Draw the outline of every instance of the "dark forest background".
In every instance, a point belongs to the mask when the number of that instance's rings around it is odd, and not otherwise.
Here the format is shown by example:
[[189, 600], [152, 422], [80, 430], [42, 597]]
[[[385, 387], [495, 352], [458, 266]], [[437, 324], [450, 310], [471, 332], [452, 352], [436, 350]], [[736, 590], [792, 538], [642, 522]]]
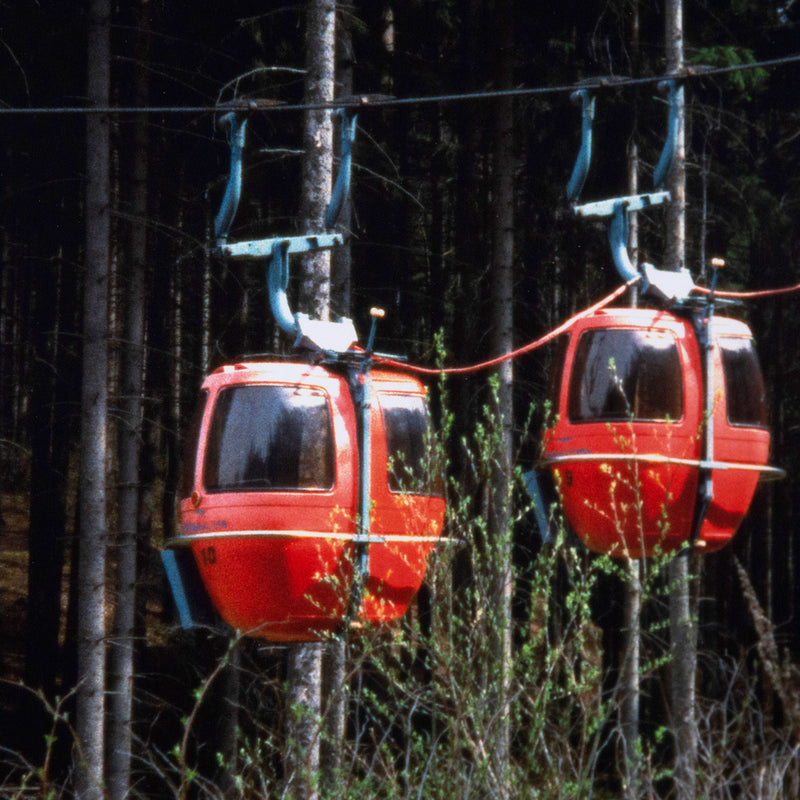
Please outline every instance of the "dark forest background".
[[[210, 749], [217, 713], [191, 722], [198, 741], [173, 758], [196, 694], [227, 649], [224, 639], [177, 631], [157, 552], [175, 530], [181, 440], [203, 373], [243, 353], [274, 351], [277, 342], [261, 268], [210, 259], [207, 249], [230, 158], [212, 106], [236, 96], [303, 103], [304, 5], [273, 1], [115, 3], [112, 20], [113, 106], [161, 108], [146, 114], [146, 139], [138, 136], [133, 112], [112, 115], [111, 438], [123, 404], [119, 367], [130, 264], [127, 243], [135, 224], [147, 229], [139, 577], [137, 582], [137, 796], [180, 795], [189, 761], [210, 782], [192, 790], [212, 795], [220, 766]], [[0, 3], [0, 787], [67, 785], [72, 742], [64, 721], [49, 727], [77, 681], [76, 615], [82, 300], [84, 278], [86, 11], [82, 3], [26, 0]], [[349, 233], [350, 272], [334, 271], [332, 312], [352, 316], [363, 337], [369, 326], [369, 307], [383, 306], [378, 348], [433, 366], [438, 335], [448, 364], [469, 364], [490, 356], [492, 103], [471, 99], [366, 108], [358, 120]], [[751, 613], [755, 602], [774, 626], [778, 665], [786, 685], [800, 662], [800, 324], [796, 294], [748, 302], [734, 312], [752, 325], [769, 391], [773, 462], [788, 472], [784, 481], [763, 486], [731, 547], [698, 561], [698, 694], [711, 703], [735, 695], [738, 715], [746, 712], [748, 729], [763, 726], [763, 763], [776, 741], [796, 741], [792, 715], [775, 693]], [[766, 289], [800, 283], [800, 63], [787, 63], [691, 80], [686, 89], [687, 266], [700, 283], [713, 255], [727, 262], [719, 281], [725, 289]], [[504, 156], [514, 166], [514, 343], [521, 345], [540, 336], [619, 285], [602, 225], [574, 219], [564, 197], [579, 142], [580, 114], [566, 90], [520, 96], [514, 103], [514, 144]], [[486, 0], [356, 0], [338, 4], [338, 75], [343, 94], [389, 93], [401, 99], [492, 90], [495, 56], [495, 6]], [[656, 0], [514, 2], [514, 84], [525, 87], [569, 87], [587, 76], [657, 76], [664, 72], [664, 9]], [[691, 65], [736, 66], [800, 53], [800, 4], [698, 0], [684, 4], [685, 58]], [[254, 114], [248, 125], [244, 195], [232, 237], [298, 233], [302, 121], [298, 111]], [[604, 93], [597, 110], [594, 162], [584, 199], [626, 194], [629, 144], [636, 141], [646, 191], [666, 130], [666, 102], [653, 83]], [[564, 565], [600, 571], [587, 598], [586, 632], [575, 644], [588, 664], [596, 635], [603, 674], [598, 695], [569, 695], [584, 711], [614, 684], [623, 626], [624, 582], [577, 550], [551, 567], [553, 600], [568, 596], [573, 579]], [[272, 742], [254, 762], [280, 780], [282, 652], [245, 646], [241, 705], [253, 711], [248, 741]], [[516, 462], [528, 470], [538, 458], [535, 432], [542, 419], [552, 353], [540, 350], [515, 361]], [[451, 378], [446, 396], [455, 421], [449, 444], [452, 471], [479, 497], [482, 477], [473, 473], [458, 441], [469, 434], [491, 400], [485, 377]], [[382, 711], [370, 711], [375, 731], [402, 727], [389, 711], [396, 668], [419, 689], [423, 649], [411, 622], [412, 655], [394, 661], [364, 645], [352, 662], [367, 670]], [[355, 796], [417, 796], [395, 776], [402, 771], [397, 752], [378, 768], [356, 745], [348, 785]], [[661, 723], [669, 716], [659, 681], [654, 676], [642, 704], [656, 788]], [[541, 544], [528, 515], [521, 513], [514, 540], [520, 574], [528, 583]], [[431, 599], [477, 570], [463, 551], [436, 568], [457, 577], [437, 584], [432, 577], [415, 620], [429, 612]], [[658, 210], [641, 217], [639, 261], [663, 262], [663, 219]], [[667, 585], [657, 585], [648, 616], [654, 663], [662, 640]], [[136, 164], [147, 163], [146, 212], [133, 208], [131, 179]], [[437, 741], [436, 714], [407, 715], [427, 743]], [[523, 780], [531, 796], [560, 797], [539, 771]], [[570, 726], [562, 738], [578, 751], [594, 730]], [[453, 764], [478, 763], [479, 751], [451, 746]], [[744, 717], [708, 724], [719, 743]], [[114, 524], [116, 456], [110, 455], [108, 504]], [[218, 796], [259, 795], [254, 783], [220, 790]], [[516, 604], [530, 631], [538, 618], [529, 601]], [[737, 559], [753, 584], [749, 604], [736, 571]], [[615, 787], [614, 766], [593, 766]], [[534, 738], [516, 741], [519, 751], [536, 752]], [[555, 716], [577, 714], [565, 700]]]

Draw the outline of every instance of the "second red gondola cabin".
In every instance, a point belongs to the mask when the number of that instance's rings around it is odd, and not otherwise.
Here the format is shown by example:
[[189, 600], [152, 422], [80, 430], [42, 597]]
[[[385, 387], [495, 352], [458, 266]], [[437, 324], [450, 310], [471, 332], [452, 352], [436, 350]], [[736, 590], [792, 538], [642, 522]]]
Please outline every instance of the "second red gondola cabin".
[[[713, 347], [711, 355], [712, 407], [709, 415], [705, 410], [704, 357], [692, 320], [662, 311], [639, 309], [605, 309], [576, 323], [564, 341], [563, 357], [554, 382], [555, 423], [545, 432], [544, 459], [559, 487], [567, 520], [588, 549], [621, 557], [651, 555], [658, 549], [671, 553], [690, 540], [707, 553], [722, 547], [732, 538], [747, 511], [768, 456], [770, 438], [766, 423], [764, 386], [750, 330], [743, 322], [715, 316], [711, 325]], [[714, 495], [701, 514], [698, 505], [698, 483], [703, 470], [710, 470]], [[712, 436], [710, 451], [705, 448], [707, 435]]]

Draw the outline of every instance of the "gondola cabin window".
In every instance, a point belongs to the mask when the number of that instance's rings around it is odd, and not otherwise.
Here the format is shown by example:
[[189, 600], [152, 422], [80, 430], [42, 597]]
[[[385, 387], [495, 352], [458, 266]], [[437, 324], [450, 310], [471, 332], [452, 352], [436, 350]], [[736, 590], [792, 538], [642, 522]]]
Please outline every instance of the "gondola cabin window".
[[683, 388], [680, 357], [676, 338], [668, 331], [624, 329], [597, 329], [584, 332], [578, 343], [571, 375], [568, 403], [568, 415], [571, 422], [587, 422], [623, 420], [645, 421], [675, 421], [683, 417]]
[[335, 478], [333, 435], [331, 412], [326, 394], [319, 390], [286, 385], [244, 385], [224, 388], [217, 397], [210, 425], [203, 474], [205, 488], [209, 492], [320, 490], [332, 489]]
[[729, 424], [737, 426], [766, 427], [767, 419], [764, 383], [753, 341], [749, 338], [737, 337], [720, 337], [718, 341], [721, 353], [727, 403], [727, 416]]
[[388, 479], [389, 487], [392, 492], [404, 492], [427, 495], [437, 493], [433, 490], [429, 467], [428, 454], [431, 442], [431, 437], [425, 401], [422, 396], [382, 393], [379, 398], [385, 426], [388, 458]]

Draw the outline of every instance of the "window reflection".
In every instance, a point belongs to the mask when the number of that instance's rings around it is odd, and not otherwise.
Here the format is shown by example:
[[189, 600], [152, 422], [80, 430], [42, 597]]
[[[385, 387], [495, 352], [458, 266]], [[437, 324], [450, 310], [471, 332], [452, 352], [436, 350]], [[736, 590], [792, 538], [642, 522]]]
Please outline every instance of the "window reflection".
[[718, 341], [721, 353], [727, 403], [727, 419], [733, 425], [766, 427], [767, 421], [765, 390], [763, 379], [753, 341], [749, 338], [735, 337], [720, 337]]
[[380, 401], [386, 432], [387, 450], [389, 459], [388, 481], [390, 490], [394, 492], [404, 491], [416, 494], [428, 494], [437, 493], [432, 489], [428, 455], [431, 438], [425, 401], [423, 397], [414, 395], [380, 394]]
[[208, 491], [331, 489], [334, 481], [334, 454], [331, 416], [326, 396], [321, 391], [281, 385], [244, 385], [224, 389], [218, 394], [211, 422], [204, 466], [204, 484]]

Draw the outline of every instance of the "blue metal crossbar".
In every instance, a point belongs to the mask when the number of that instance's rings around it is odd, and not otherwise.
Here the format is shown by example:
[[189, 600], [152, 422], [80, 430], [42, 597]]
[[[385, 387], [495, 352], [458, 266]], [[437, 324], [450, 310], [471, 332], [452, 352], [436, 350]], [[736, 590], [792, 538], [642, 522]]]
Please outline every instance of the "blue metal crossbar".
[[629, 212], [642, 210], [652, 206], [669, 202], [671, 198], [670, 193], [666, 191], [659, 192], [625, 196], [592, 202], [573, 207], [577, 216], [584, 217], [609, 217], [615, 215], [620, 207]]
[[286, 254], [309, 252], [332, 248], [343, 243], [343, 236], [339, 233], [326, 233], [305, 236], [287, 237], [276, 237], [218, 245], [215, 249], [215, 254], [228, 257], [258, 259], [268, 257], [272, 257], [276, 246], [280, 246]]

